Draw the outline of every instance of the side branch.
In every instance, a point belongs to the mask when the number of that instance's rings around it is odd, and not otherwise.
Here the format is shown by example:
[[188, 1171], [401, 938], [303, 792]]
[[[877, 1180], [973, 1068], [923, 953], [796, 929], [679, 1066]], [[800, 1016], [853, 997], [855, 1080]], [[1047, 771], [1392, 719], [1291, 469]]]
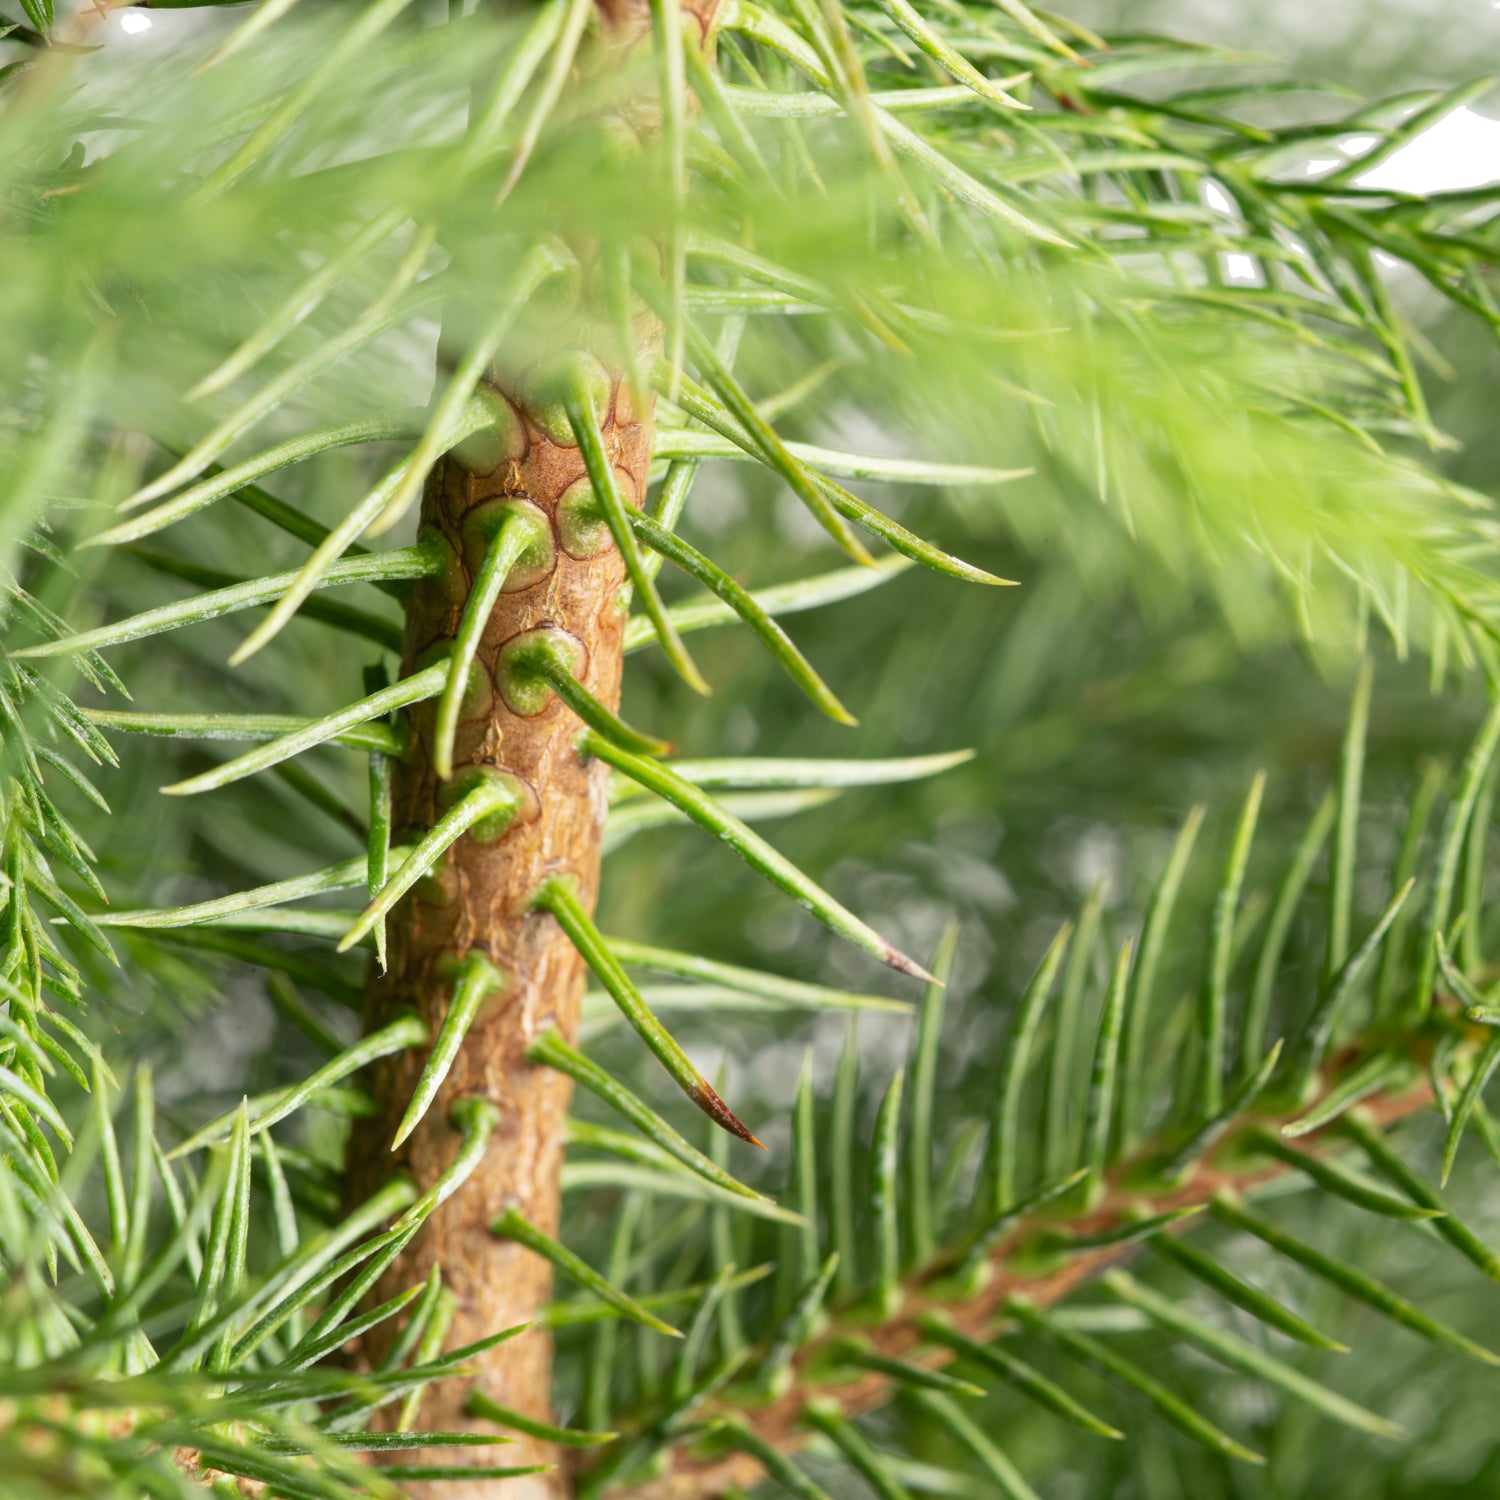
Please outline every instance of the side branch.
[[[1308, 1112], [1303, 1108], [1288, 1116], [1242, 1115], [1220, 1148], [1204, 1157], [1176, 1184], [1159, 1191], [1143, 1190], [1138, 1180], [1144, 1157], [1123, 1164], [1109, 1173], [1105, 1195], [1093, 1206], [1071, 1217], [1044, 1210], [1019, 1219], [965, 1288], [951, 1260], [919, 1271], [904, 1281], [898, 1313], [877, 1326], [836, 1311], [827, 1327], [797, 1352], [784, 1393], [760, 1404], [718, 1397], [695, 1413], [696, 1426], [731, 1415], [762, 1445], [784, 1456], [795, 1453], [816, 1435], [819, 1404], [833, 1398], [848, 1417], [880, 1407], [893, 1397], [898, 1386], [891, 1376], [871, 1369], [829, 1385], [824, 1356], [839, 1342], [856, 1336], [873, 1354], [935, 1371], [953, 1360], [954, 1352], [923, 1335], [922, 1322], [937, 1315], [963, 1339], [985, 1343], [1007, 1324], [1006, 1304], [1015, 1297], [1045, 1309], [1133, 1254], [1139, 1240], [1068, 1251], [1064, 1263], [1039, 1271], [1011, 1263], [1018, 1248], [1044, 1227], [1084, 1239], [1106, 1236], [1140, 1219], [1175, 1214], [1183, 1216], [1161, 1232], [1178, 1233], [1221, 1194], [1246, 1192], [1295, 1168], [1287, 1161], [1259, 1157], [1251, 1168], [1234, 1146], [1252, 1129], [1276, 1129]], [[613, 1492], [633, 1500], [698, 1500], [752, 1487], [766, 1476], [766, 1465], [751, 1452], [683, 1443], [671, 1450], [669, 1469], [660, 1477]], [[1383, 1128], [1431, 1104], [1432, 1088], [1425, 1083], [1402, 1091], [1381, 1092], [1360, 1105], [1374, 1124]], [[1321, 1157], [1345, 1146], [1336, 1121], [1297, 1141], [1297, 1151]]]

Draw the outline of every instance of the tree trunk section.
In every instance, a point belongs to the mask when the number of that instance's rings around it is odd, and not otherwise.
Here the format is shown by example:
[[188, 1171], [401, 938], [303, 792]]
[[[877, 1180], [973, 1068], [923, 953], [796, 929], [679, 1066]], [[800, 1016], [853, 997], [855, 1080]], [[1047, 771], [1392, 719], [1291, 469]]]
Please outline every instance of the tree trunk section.
[[[390, 917], [388, 971], [370, 975], [366, 1027], [379, 1027], [401, 1006], [417, 1011], [435, 1035], [450, 1002], [452, 962], [479, 948], [509, 979], [477, 1018], [436, 1099], [399, 1152], [388, 1148], [427, 1058], [422, 1049], [385, 1058], [372, 1069], [376, 1116], [357, 1127], [350, 1146], [349, 1198], [359, 1202], [395, 1171], [406, 1171], [424, 1191], [452, 1160], [460, 1140], [448, 1117], [453, 1102], [474, 1094], [494, 1102], [501, 1114], [483, 1161], [461, 1190], [440, 1207], [373, 1293], [378, 1301], [425, 1279], [437, 1265], [456, 1306], [446, 1345], [450, 1350], [533, 1318], [551, 1294], [550, 1267], [534, 1253], [491, 1236], [488, 1225], [511, 1206], [548, 1235], [558, 1231], [564, 1127], [572, 1083], [560, 1074], [526, 1061], [527, 1046], [550, 1026], [574, 1042], [586, 967], [551, 916], [530, 910], [530, 897], [545, 876], [570, 874], [587, 909], [593, 910], [598, 884], [608, 768], [582, 763], [573, 745], [581, 725], [555, 697], [540, 713], [521, 717], [503, 702], [495, 678], [496, 659], [508, 640], [544, 625], [567, 631], [583, 647], [579, 680], [597, 700], [617, 708], [623, 664], [623, 561], [607, 534], [590, 556], [570, 554], [557, 515], [560, 498], [586, 479], [581, 454], [549, 421], [545, 432], [520, 395], [525, 378], [507, 370], [487, 387], [515, 418], [502, 453], [478, 465], [449, 454], [434, 469], [424, 492], [421, 527], [437, 531], [453, 554], [449, 572], [416, 582], [407, 609], [402, 675], [455, 635], [482, 554], [465, 535], [465, 518], [489, 501], [523, 497], [551, 522], [556, 561], [547, 573], [501, 595], [483, 634], [452, 759], [455, 779], [470, 767], [494, 767], [522, 780], [529, 790], [528, 807], [503, 838], [487, 846], [466, 834]], [[475, 1376], [433, 1385], [425, 1396], [418, 1424], [426, 1431], [497, 1429], [464, 1417], [463, 1403], [474, 1386], [504, 1406], [550, 1421], [551, 1338], [535, 1328], [481, 1356]], [[440, 817], [443, 786], [430, 760], [435, 703], [411, 711], [411, 748], [393, 777], [393, 840], [418, 838]], [[640, 411], [617, 371], [600, 427], [625, 500], [638, 509], [646, 499], [655, 399]], [[604, 33], [603, 66], [619, 65], [627, 51], [650, 46], [648, 0], [598, 0]], [[559, 1460], [553, 1446], [526, 1438], [501, 1448], [430, 1451], [433, 1461], [518, 1465]], [[684, 0], [683, 40], [710, 54], [718, 0]], [[568, 1488], [561, 1464], [552, 1474], [505, 1482], [509, 1500], [558, 1500]], [[451, 1482], [407, 1487], [424, 1500], [493, 1500], [494, 1485]], [[383, 1324], [365, 1340], [361, 1360], [376, 1364], [397, 1331]], [[655, 321], [637, 332], [643, 355], [660, 347]], [[650, 130], [654, 100], [643, 117], [625, 102], [636, 128]]]
[[[388, 972], [369, 984], [367, 1023], [379, 1027], [399, 1006], [417, 1010], [435, 1036], [449, 1003], [451, 961], [480, 948], [507, 977], [509, 986], [486, 1001], [434, 1103], [399, 1152], [388, 1148], [427, 1058], [423, 1049], [395, 1054], [373, 1069], [377, 1117], [359, 1127], [351, 1147], [351, 1192], [362, 1199], [394, 1170], [407, 1171], [423, 1190], [449, 1165], [459, 1143], [448, 1110], [460, 1097], [482, 1095], [501, 1111], [485, 1159], [461, 1190], [440, 1208], [376, 1291], [378, 1301], [425, 1278], [436, 1264], [456, 1304], [447, 1347], [458, 1347], [533, 1317], [550, 1295], [550, 1268], [534, 1253], [491, 1236], [488, 1225], [510, 1206], [548, 1234], [557, 1232], [563, 1129], [572, 1084], [562, 1074], [528, 1063], [525, 1049], [548, 1026], [575, 1041], [585, 965], [549, 914], [530, 911], [531, 892], [549, 874], [571, 874], [589, 908], [597, 893], [607, 767], [582, 762], [573, 745], [581, 725], [555, 696], [533, 717], [512, 713], [495, 686], [496, 658], [507, 640], [546, 624], [565, 630], [584, 646], [580, 680], [602, 703], [617, 706], [622, 668], [624, 562], [611, 542], [590, 558], [569, 555], [555, 520], [558, 500], [585, 476], [579, 449], [554, 442], [512, 401], [519, 440], [491, 473], [471, 473], [452, 455], [441, 461], [428, 482], [422, 506], [423, 528], [439, 532], [454, 557], [449, 574], [417, 582], [408, 609], [402, 675], [455, 634], [481, 555], [465, 543], [465, 516], [494, 498], [525, 497], [554, 522], [555, 561], [548, 575], [500, 598], [482, 637], [454, 752], [454, 776], [475, 765], [501, 768], [530, 788], [529, 805], [500, 841], [485, 845], [466, 835], [390, 917]], [[485, 1354], [474, 1384], [503, 1405], [546, 1420], [550, 1412], [551, 1340], [543, 1330], [533, 1330]], [[415, 839], [438, 819], [441, 787], [430, 758], [434, 703], [413, 711], [411, 747], [393, 779], [393, 839]], [[602, 431], [625, 497], [639, 507], [645, 494], [652, 435], [651, 413], [635, 411], [628, 388], [617, 382]], [[472, 1427], [461, 1410], [472, 1381], [463, 1378], [431, 1386], [423, 1402], [420, 1425], [433, 1431]], [[517, 1464], [555, 1459], [549, 1447], [526, 1440], [501, 1449], [465, 1450], [474, 1462]], [[559, 1493], [550, 1481], [509, 1481], [510, 1496]], [[472, 1500], [462, 1485], [441, 1485], [446, 1500]], [[394, 1333], [377, 1329], [371, 1358]]]

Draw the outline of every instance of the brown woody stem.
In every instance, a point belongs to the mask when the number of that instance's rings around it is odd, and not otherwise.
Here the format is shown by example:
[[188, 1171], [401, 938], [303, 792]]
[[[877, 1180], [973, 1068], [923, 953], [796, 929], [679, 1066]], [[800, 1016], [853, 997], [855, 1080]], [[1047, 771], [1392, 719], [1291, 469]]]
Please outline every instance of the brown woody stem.
[[[486, 386], [501, 416], [499, 448], [478, 461], [447, 455], [428, 479], [422, 506], [422, 530], [446, 547], [452, 566], [414, 586], [406, 614], [404, 673], [452, 649], [497, 529], [518, 506], [549, 535], [506, 580], [482, 628], [457, 714], [447, 702], [439, 755], [434, 756], [435, 703], [414, 712], [410, 750], [394, 777], [392, 831], [398, 841], [430, 830], [457, 792], [487, 773], [500, 772], [522, 784], [526, 805], [496, 837], [480, 825], [462, 837], [389, 918], [389, 969], [370, 980], [366, 1020], [374, 1028], [399, 1005], [416, 1010], [437, 1036], [461, 960], [477, 949], [500, 971], [504, 981], [480, 1007], [433, 1103], [396, 1152], [390, 1148], [426, 1060], [420, 1050], [384, 1060], [371, 1082], [378, 1111], [350, 1144], [350, 1194], [357, 1198], [395, 1169], [409, 1173], [424, 1192], [451, 1161], [460, 1140], [449, 1114], [455, 1102], [477, 1095], [496, 1106], [499, 1119], [480, 1164], [460, 1192], [443, 1204], [373, 1294], [384, 1298], [440, 1269], [454, 1311], [445, 1346], [457, 1347], [533, 1318], [551, 1294], [550, 1266], [537, 1253], [489, 1232], [508, 1209], [545, 1234], [557, 1234], [565, 1118], [573, 1085], [565, 1074], [528, 1061], [527, 1049], [547, 1029], [575, 1040], [585, 963], [554, 917], [534, 904], [533, 895], [548, 877], [568, 877], [585, 912], [597, 896], [608, 767], [576, 753], [577, 702], [617, 711], [622, 671], [625, 563], [613, 539], [599, 527], [578, 527], [571, 512], [588, 485], [582, 452], [554, 403], [536, 395], [548, 382], [517, 373]], [[535, 1430], [506, 1451], [506, 1463], [556, 1462], [559, 1450], [543, 1436], [549, 1422], [552, 1349], [548, 1333], [537, 1328], [486, 1353], [474, 1377], [437, 1384], [425, 1396], [418, 1425], [435, 1431], [471, 1428], [464, 1406], [473, 1390], [529, 1420]], [[623, 503], [639, 511], [646, 496], [655, 396], [633, 395], [630, 383], [582, 355], [595, 374], [599, 436]], [[539, 631], [568, 642], [574, 693], [547, 692], [536, 702], [506, 691], [506, 646]], [[647, 0], [598, 0], [607, 47], [638, 47], [650, 29]], [[717, 0], [685, 0], [685, 41], [709, 51]], [[561, 1496], [568, 1478], [561, 1466], [549, 1475], [508, 1482], [511, 1500]], [[432, 1485], [447, 1500], [481, 1500], [491, 1485]], [[579, 362], [565, 329], [547, 364]], [[363, 1357], [378, 1360], [395, 1331], [378, 1329]], [[451, 735], [451, 780], [440, 776]], [[652, 326], [646, 340], [654, 357], [660, 333]], [[465, 656], [472, 643], [473, 619], [464, 632]]]
[[[433, 471], [422, 502], [422, 530], [444, 548], [451, 564], [442, 575], [417, 582], [408, 605], [403, 670], [410, 673], [452, 643], [499, 511], [520, 498], [537, 509], [552, 530], [551, 565], [512, 574], [482, 630], [454, 735], [452, 781], [441, 781], [431, 759], [436, 706], [426, 703], [414, 713], [410, 752], [395, 770], [392, 825], [396, 840], [416, 838], [437, 821], [454, 795], [487, 770], [500, 770], [523, 786], [526, 806], [496, 838], [482, 824], [459, 841], [389, 919], [389, 971], [371, 978], [367, 1022], [374, 1027], [401, 1005], [417, 1010], [437, 1035], [461, 959], [478, 949], [503, 978], [482, 1005], [433, 1103], [397, 1152], [390, 1147], [426, 1060], [422, 1051], [394, 1055], [374, 1070], [377, 1115], [360, 1130], [351, 1147], [351, 1193], [357, 1198], [394, 1169], [407, 1171], [424, 1191], [449, 1164], [460, 1140], [449, 1113], [456, 1101], [475, 1095], [493, 1102], [500, 1115], [481, 1163], [461, 1192], [442, 1206], [375, 1294], [381, 1298], [423, 1279], [438, 1265], [455, 1308], [447, 1345], [454, 1348], [531, 1318], [550, 1295], [550, 1268], [531, 1251], [492, 1236], [488, 1225], [511, 1207], [548, 1234], [557, 1232], [562, 1141], [571, 1085], [565, 1075], [527, 1062], [527, 1047], [548, 1028], [574, 1039], [585, 974], [583, 961], [551, 916], [533, 908], [532, 895], [545, 878], [566, 873], [589, 908], [597, 892], [607, 767], [584, 763], [573, 748], [580, 722], [558, 697], [512, 707], [497, 687], [497, 670], [508, 642], [544, 628], [564, 632], [577, 643], [577, 677], [592, 697], [612, 709], [618, 702], [622, 663], [622, 559], [608, 539], [590, 549], [566, 538], [556, 519], [559, 501], [585, 477], [579, 450], [542, 429], [517, 398], [495, 390], [510, 414], [504, 452], [478, 473], [449, 455]], [[538, 1329], [497, 1347], [482, 1359], [473, 1384], [499, 1404], [544, 1423], [550, 1415], [551, 1340]], [[642, 504], [649, 465], [652, 413], [635, 409], [628, 388], [614, 380], [600, 417], [605, 443], [628, 504]], [[462, 1430], [470, 1380], [441, 1383], [427, 1393], [419, 1418], [425, 1428]], [[506, 1453], [507, 1464], [552, 1460], [551, 1446], [530, 1436]], [[533, 1493], [557, 1492], [560, 1480], [532, 1479]], [[445, 1486], [449, 1500], [469, 1500], [461, 1487]]]

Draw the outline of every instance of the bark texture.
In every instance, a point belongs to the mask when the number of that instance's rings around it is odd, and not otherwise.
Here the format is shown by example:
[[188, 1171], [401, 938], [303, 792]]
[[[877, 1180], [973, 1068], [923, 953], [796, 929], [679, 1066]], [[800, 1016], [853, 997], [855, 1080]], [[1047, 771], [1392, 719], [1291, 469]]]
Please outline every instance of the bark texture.
[[[558, 502], [585, 477], [579, 450], [550, 438], [517, 402], [506, 402], [515, 419], [510, 448], [491, 471], [474, 473], [450, 455], [435, 468], [423, 497], [422, 526], [440, 533], [453, 559], [448, 574], [417, 583], [408, 608], [403, 673], [453, 638], [483, 551], [474, 539], [488, 503], [518, 497], [538, 507], [553, 525], [554, 557], [550, 571], [501, 596], [483, 635], [455, 743], [455, 780], [469, 767], [496, 767], [526, 783], [529, 804], [502, 838], [487, 845], [466, 834], [391, 918], [389, 970], [369, 985], [368, 1025], [378, 1026], [403, 1005], [419, 1012], [435, 1035], [450, 1001], [452, 961], [480, 948], [507, 977], [507, 987], [487, 1000], [432, 1107], [398, 1153], [388, 1147], [427, 1057], [423, 1050], [396, 1054], [377, 1065], [372, 1087], [381, 1112], [360, 1131], [351, 1163], [351, 1192], [362, 1198], [393, 1170], [406, 1170], [424, 1190], [452, 1160], [459, 1138], [448, 1119], [453, 1101], [477, 1094], [497, 1104], [501, 1116], [483, 1162], [461, 1191], [442, 1206], [375, 1294], [382, 1299], [440, 1269], [457, 1306], [447, 1344], [455, 1348], [532, 1317], [550, 1294], [549, 1268], [537, 1255], [489, 1234], [490, 1222], [512, 1205], [548, 1234], [557, 1230], [563, 1129], [571, 1085], [564, 1076], [526, 1061], [527, 1045], [549, 1026], [574, 1041], [585, 974], [582, 961], [550, 916], [529, 910], [529, 897], [544, 877], [562, 872], [576, 878], [581, 899], [592, 908], [597, 889], [607, 767], [583, 764], [573, 746], [580, 724], [556, 697], [531, 717], [514, 713], [496, 686], [496, 660], [508, 640], [546, 625], [568, 632], [582, 646], [581, 682], [611, 708], [618, 703], [622, 663], [622, 558], [607, 537], [591, 557], [569, 554], [556, 520]], [[551, 1343], [535, 1329], [487, 1354], [475, 1383], [501, 1404], [544, 1419], [549, 1413]], [[444, 788], [431, 762], [432, 703], [412, 714], [412, 747], [397, 771], [393, 792], [393, 838], [417, 837], [441, 816]], [[638, 507], [645, 493], [651, 443], [651, 413], [635, 411], [628, 389], [617, 382], [601, 426], [624, 495]], [[443, 1431], [470, 1427], [461, 1410], [471, 1382], [456, 1379], [429, 1389], [420, 1415], [423, 1427]], [[553, 1453], [530, 1442], [472, 1453], [474, 1461], [509, 1464], [551, 1460]], [[442, 1486], [449, 1500], [470, 1500], [461, 1485]]]
[[[530, 910], [530, 897], [545, 876], [570, 874], [586, 909], [593, 910], [598, 886], [607, 770], [581, 762], [573, 744], [581, 725], [555, 697], [534, 715], [515, 712], [501, 694], [496, 663], [507, 642], [544, 626], [566, 631], [578, 644], [581, 684], [611, 710], [618, 706], [623, 659], [623, 561], [602, 525], [584, 542], [559, 520], [559, 503], [587, 483], [581, 456], [555, 415], [527, 409], [527, 371], [492, 372], [489, 391], [505, 414], [500, 449], [480, 461], [449, 455], [433, 471], [423, 496], [422, 528], [441, 535], [453, 561], [445, 575], [416, 583], [407, 609], [403, 676], [453, 639], [484, 551], [480, 533], [487, 506], [521, 499], [539, 508], [551, 526], [554, 561], [540, 577], [513, 574], [484, 631], [454, 747], [452, 787], [468, 768], [493, 767], [525, 782], [529, 805], [503, 837], [488, 845], [467, 834], [389, 919], [389, 969], [369, 982], [366, 1023], [378, 1028], [401, 1006], [418, 1012], [434, 1036], [450, 1001], [453, 962], [478, 947], [509, 981], [481, 1010], [434, 1104], [398, 1153], [388, 1148], [427, 1057], [421, 1050], [385, 1058], [372, 1072], [378, 1115], [360, 1128], [351, 1146], [349, 1191], [355, 1201], [369, 1195], [392, 1171], [405, 1171], [424, 1190], [452, 1160], [460, 1138], [448, 1119], [453, 1102], [474, 1094], [494, 1102], [501, 1114], [483, 1162], [460, 1191], [438, 1210], [372, 1295], [379, 1301], [423, 1279], [438, 1265], [457, 1308], [445, 1346], [458, 1347], [532, 1318], [551, 1293], [550, 1269], [541, 1257], [489, 1234], [489, 1223], [510, 1206], [549, 1235], [557, 1231], [564, 1124], [572, 1086], [567, 1078], [526, 1061], [526, 1047], [550, 1026], [574, 1042], [586, 967], [551, 916]], [[426, 1430], [497, 1429], [465, 1418], [462, 1405], [474, 1385], [502, 1405], [545, 1420], [550, 1417], [551, 1339], [534, 1329], [486, 1353], [476, 1375], [429, 1388], [419, 1420]], [[430, 758], [435, 705], [427, 702], [411, 713], [412, 747], [395, 774], [392, 838], [405, 841], [429, 829], [444, 810], [444, 790]], [[646, 495], [655, 402], [640, 411], [616, 371], [600, 424], [625, 501], [639, 509]], [[598, 0], [603, 37], [591, 67], [616, 68], [649, 42], [649, 0]], [[526, 1438], [502, 1449], [446, 1450], [439, 1461], [510, 1465], [558, 1461], [552, 1446]], [[683, 41], [710, 52], [718, 0], [684, 0]], [[510, 1500], [554, 1500], [567, 1489], [562, 1465], [552, 1475], [506, 1482]], [[654, 101], [618, 100], [615, 107], [638, 134], [655, 128]], [[485, 1500], [493, 1484], [410, 1486], [452, 1500]], [[361, 1356], [376, 1361], [396, 1332], [382, 1324]], [[660, 345], [655, 323], [635, 330], [644, 355]], [[563, 353], [584, 329], [559, 324], [556, 351]]]

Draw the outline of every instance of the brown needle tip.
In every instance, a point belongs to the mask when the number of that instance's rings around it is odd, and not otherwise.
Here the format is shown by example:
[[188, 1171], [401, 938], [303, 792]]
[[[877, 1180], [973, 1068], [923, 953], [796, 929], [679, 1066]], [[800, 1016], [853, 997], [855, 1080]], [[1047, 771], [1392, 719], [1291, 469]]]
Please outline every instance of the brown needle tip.
[[739, 1139], [762, 1149], [766, 1149], [763, 1144], [738, 1118], [706, 1080], [700, 1079], [697, 1085], [689, 1091], [694, 1103], [719, 1126]]

